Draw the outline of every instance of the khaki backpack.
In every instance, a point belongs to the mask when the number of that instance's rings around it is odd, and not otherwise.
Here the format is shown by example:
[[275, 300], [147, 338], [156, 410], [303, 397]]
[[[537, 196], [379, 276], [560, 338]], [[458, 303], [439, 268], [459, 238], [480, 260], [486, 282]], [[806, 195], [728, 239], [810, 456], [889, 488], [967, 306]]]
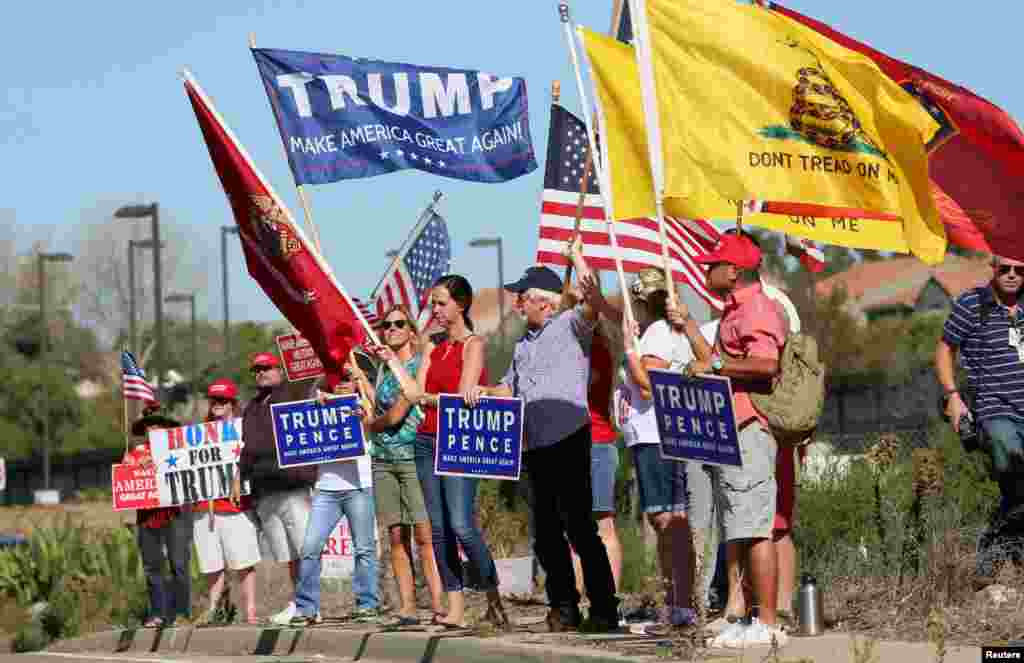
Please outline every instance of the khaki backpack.
[[825, 398], [825, 366], [819, 356], [818, 345], [814, 337], [801, 333], [788, 336], [780, 358], [780, 371], [773, 381], [772, 391], [768, 393], [750, 393], [751, 399], [755, 407], [767, 420], [773, 432], [780, 439], [798, 445], [808, 444], [823, 411]]

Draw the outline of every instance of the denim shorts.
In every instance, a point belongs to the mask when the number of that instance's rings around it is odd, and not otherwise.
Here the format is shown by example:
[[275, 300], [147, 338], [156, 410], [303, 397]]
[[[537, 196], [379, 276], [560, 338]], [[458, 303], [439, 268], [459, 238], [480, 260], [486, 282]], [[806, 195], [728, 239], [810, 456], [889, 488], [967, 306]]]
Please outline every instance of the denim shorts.
[[643, 513], [686, 513], [688, 502], [687, 479], [687, 463], [670, 460], [662, 458], [660, 444], [638, 444], [631, 447], [638, 484], [641, 506]]
[[600, 443], [591, 445], [591, 454], [592, 508], [593, 512], [615, 513], [615, 482], [619, 460], [617, 446], [613, 443]]

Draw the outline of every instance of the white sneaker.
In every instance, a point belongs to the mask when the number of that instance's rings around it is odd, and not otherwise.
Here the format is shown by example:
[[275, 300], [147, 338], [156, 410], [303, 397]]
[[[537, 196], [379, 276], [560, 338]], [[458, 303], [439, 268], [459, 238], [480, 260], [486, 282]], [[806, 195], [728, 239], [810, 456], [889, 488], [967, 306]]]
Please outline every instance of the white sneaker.
[[732, 648], [737, 648], [737, 642], [742, 640], [746, 627], [742, 622], [738, 621], [733, 623], [727, 623], [710, 642], [708, 646], [715, 649]]
[[[771, 646], [773, 641], [777, 647], [785, 647], [788, 643], [788, 637], [779, 626], [769, 626], [756, 621], [743, 628], [737, 633], [731, 633], [728, 639], [724, 638], [721, 647], [742, 649], [754, 647]], [[719, 636], [721, 638], [724, 633]]]
[[291, 622], [292, 618], [296, 616], [296, 605], [294, 601], [288, 604], [282, 611], [273, 615], [269, 618], [269, 622], [276, 625], [288, 626]]

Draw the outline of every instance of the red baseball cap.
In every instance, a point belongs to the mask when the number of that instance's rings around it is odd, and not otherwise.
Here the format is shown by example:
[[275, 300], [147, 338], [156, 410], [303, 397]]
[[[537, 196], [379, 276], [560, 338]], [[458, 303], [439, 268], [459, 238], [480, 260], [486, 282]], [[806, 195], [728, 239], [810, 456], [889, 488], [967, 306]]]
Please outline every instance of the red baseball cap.
[[266, 367], [276, 367], [280, 366], [280, 361], [275, 353], [263, 352], [262, 353], [258, 353], [252, 356], [250, 364], [251, 367], [259, 366]]
[[762, 255], [760, 249], [748, 238], [741, 235], [723, 234], [711, 252], [694, 258], [694, 262], [702, 264], [728, 263], [745, 270], [754, 270], [759, 267]]
[[237, 400], [238, 394], [238, 390], [236, 384], [228, 378], [223, 378], [215, 381], [209, 386], [207, 391], [208, 397], [224, 399]]

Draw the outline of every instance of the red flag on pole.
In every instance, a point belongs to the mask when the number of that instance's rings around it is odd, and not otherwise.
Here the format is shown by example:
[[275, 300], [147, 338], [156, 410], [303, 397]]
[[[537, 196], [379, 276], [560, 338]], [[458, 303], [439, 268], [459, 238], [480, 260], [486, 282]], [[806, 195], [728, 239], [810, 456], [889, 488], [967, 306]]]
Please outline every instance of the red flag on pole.
[[184, 72], [184, 83], [213, 163], [229, 201], [237, 225], [248, 271], [289, 322], [310, 342], [328, 373], [339, 370], [353, 347], [364, 342], [369, 329], [364, 318], [335, 278], [326, 262], [306, 239], [287, 208], [260, 173], [190, 73]]

